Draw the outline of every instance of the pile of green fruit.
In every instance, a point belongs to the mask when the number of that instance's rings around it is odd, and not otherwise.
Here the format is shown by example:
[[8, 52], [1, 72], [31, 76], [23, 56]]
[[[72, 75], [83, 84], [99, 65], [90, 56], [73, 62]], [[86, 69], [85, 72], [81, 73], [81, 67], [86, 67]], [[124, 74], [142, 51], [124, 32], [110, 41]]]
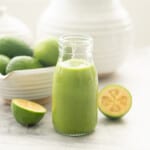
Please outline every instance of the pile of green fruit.
[[57, 39], [52, 38], [48, 39], [38, 42], [34, 48], [33, 49], [23, 41], [22, 40], [11, 37], [4, 37], [0, 38], [0, 73], [4, 75], [5, 75], [13, 71], [17, 70], [32, 69], [46, 67], [50, 66], [54, 66], [56, 65], [59, 53], [58, 47], [58, 43]]

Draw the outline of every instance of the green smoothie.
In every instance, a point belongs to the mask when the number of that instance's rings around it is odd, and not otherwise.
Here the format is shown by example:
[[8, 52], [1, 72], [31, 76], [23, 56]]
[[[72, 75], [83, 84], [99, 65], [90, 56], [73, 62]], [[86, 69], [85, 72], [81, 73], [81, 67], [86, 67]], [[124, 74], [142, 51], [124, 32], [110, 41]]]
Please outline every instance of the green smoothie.
[[87, 134], [93, 131], [96, 125], [97, 121], [97, 96], [98, 84], [97, 77], [94, 65], [84, 60], [78, 59], [71, 59], [66, 61], [58, 63], [54, 74], [53, 83], [52, 107], [52, 115], [54, 127], [55, 128], [57, 132], [64, 134], [71, 135], [82, 135]]

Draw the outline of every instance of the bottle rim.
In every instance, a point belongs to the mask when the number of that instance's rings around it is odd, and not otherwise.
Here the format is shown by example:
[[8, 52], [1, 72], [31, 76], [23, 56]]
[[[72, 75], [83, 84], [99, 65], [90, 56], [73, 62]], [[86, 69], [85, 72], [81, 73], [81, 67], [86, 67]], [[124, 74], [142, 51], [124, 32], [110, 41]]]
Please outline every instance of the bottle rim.
[[78, 34], [67, 34], [69, 35], [66, 34], [61, 36], [60, 36], [59, 40], [59, 44], [61, 45], [67, 43], [71, 43], [69, 42], [75, 43], [80, 45], [84, 45], [93, 44], [93, 39], [90, 35]]

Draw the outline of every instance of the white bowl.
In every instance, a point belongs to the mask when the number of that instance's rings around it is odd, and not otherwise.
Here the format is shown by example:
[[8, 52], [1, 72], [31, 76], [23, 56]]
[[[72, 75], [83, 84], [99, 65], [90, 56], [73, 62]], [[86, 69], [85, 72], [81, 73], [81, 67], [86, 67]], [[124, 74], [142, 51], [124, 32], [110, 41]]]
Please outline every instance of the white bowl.
[[48, 67], [46, 68], [35, 69], [25, 70], [15, 71], [8, 74], [4, 76], [2, 75], [0, 75], [0, 97], [5, 100], [10, 100], [14, 98], [22, 98], [32, 100], [36, 100], [44, 98], [51, 96], [52, 84], [52, 78], [54, 70], [55, 67]]

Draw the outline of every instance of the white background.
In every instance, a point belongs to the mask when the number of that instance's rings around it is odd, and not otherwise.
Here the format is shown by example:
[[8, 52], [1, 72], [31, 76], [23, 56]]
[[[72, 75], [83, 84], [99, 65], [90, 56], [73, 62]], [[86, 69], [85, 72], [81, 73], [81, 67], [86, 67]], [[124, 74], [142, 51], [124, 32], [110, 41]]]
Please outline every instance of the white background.
[[[148, 0], [122, 0], [122, 2], [124, 6], [129, 12], [133, 20], [135, 32], [135, 43], [136, 47], [144, 47], [149, 45], [150, 41], [150, 1]], [[20, 18], [35, 32], [35, 29], [37, 22], [39, 16], [47, 6], [49, 4], [50, 0], [0, 0], [0, 5], [7, 5], [10, 13]]]

